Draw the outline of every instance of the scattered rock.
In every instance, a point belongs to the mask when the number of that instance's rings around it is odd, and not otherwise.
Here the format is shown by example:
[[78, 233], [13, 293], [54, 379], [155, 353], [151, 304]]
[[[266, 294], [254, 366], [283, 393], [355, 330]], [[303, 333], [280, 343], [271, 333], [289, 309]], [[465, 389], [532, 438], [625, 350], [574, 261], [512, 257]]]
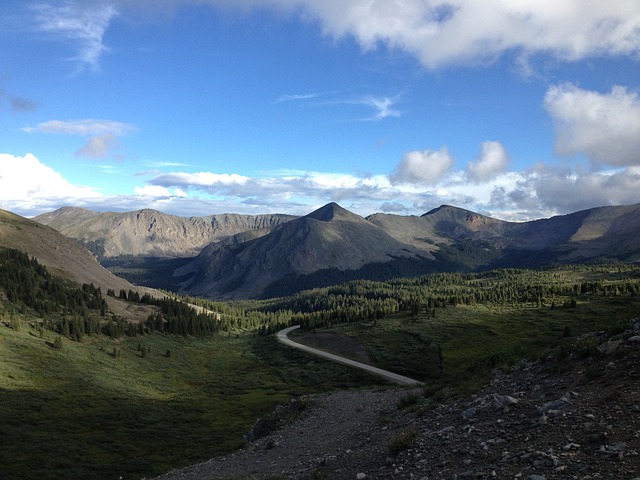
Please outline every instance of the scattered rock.
[[[431, 408], [414, 411], [397, 409], [398, 400], [408, 394], [406, 389], [347, 391], [308, 397], [308, 405], [295, 420], [285, 422], [283, 427], [249, 444], [237, 453], [164, 475], [157, 480], [204, 480], [209, 478], [259, 480], [270, 477], [291, 480], [311, 480], [318, 478], [337, 480], [424, 480], [477, 479], [566, 480], [640, 479], [640, 341], [629, 338], [618, 345], [614, 363], [605, 368], [612, 358], [599, 354], [580, 360], [555, 361], [552, 357], [542, 362], [523, 364], [510, 372], [497, 372], [490, 384], [473, 396], [433, 404]], [[391, 439], [400, 432], [412, 432], [411, 440], [393, 456], [389, 448]], [[606, 371], [606, 375], [587, 375], [594, 371]], [[602, 336], [601, 344], [611, 344]], [[284, 418], [284, 410], [274, 416]]]

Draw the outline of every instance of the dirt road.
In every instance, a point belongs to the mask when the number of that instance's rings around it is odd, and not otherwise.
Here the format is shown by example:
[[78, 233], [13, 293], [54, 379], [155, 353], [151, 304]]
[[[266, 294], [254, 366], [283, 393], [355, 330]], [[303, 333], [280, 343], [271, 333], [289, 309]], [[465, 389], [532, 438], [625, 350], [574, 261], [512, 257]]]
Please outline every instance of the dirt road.
[[285, 345], [302, 350], [315, 355], [337, 362], [356, 368], [358, 368], [383, 377], [395, 383], [406, 385], [419, 385], [422, 383], [410, 378], [369, 365], [349, 359], [298, 343], [288, 338], [288, 334], [292, 331], [299, 328], [299, 324], [298, 326], [289, 327], [282, 330], [277, 333], [277, 339]]

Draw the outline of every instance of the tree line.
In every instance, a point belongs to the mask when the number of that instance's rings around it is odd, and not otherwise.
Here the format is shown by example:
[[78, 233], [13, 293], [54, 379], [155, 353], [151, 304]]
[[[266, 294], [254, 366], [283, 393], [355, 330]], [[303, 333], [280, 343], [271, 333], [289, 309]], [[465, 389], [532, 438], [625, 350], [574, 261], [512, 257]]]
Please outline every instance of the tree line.
[[341, 323], [365, 321], [377, 322], [388, 315], [400, 312], [437, 316], [438, 310], [463, 305], [527, 305], [533, 308], [574, 308], [577, 300], [598, 296], [636, 296], [640, 291], [640, 267], [632, 265], [580, 265], [550, 269], [505, 269], [468, 273], [439, 273], [384, 281], [356, 280], [337, 285], [309, 290], [285, 297], [262, 300], [224, 302], [192, 297], [179, 297], [167, 291], [160, 298], [133, 290], [107, 291], [107, 295], [124, 301], [154, 307], [144, 323], [130, 322], [111, 313], [100, 289], [90, 284], [78, 286], [52, 276], [36, 259], [16, 250], [0, 249], [0, 287], [7, 300], [7, 308], [24, 312], [29, 309], [42, 318], [44, 327], [73, 339], [81, 339], [84, 335], [133, 336], [151, 333], [203, 337], [221, 333], [248, 331], [266, 335], [293, 324], [299, 324], [306, 329], [322, 328]]

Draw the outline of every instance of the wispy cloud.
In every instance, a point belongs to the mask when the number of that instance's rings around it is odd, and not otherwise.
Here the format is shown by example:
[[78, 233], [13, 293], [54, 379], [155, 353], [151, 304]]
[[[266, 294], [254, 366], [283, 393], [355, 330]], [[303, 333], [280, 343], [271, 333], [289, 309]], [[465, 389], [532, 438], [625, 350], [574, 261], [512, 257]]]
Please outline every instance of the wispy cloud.
[[12, 112], [23, 113], [29, 112], [34, 110], [38, 107], [38, 103], [32, 100], [7, 92], [4, 88], [0, 87], [0, 99], [7, 98]]
[[117, 14], [116, 8], [110, 4], [97, 4], [91, 1], [86, 4], [68, 1], [60, 5], [53, 5], [42, 3], [35, 4], [31, 6], [34, 16], [34, 27], [37, 31], [52, 35], [53, 39], [73, 42], [79, 53], [70, 59], [79, 62], [79, 71], [87, 66], [94, 71], [99, 70], [100, 65], [99, 61], [102, 54], [109, 50], [103, 43], [104, 34], [113, 19]]
[[[394, 107], [399, 103], [401, 96], [400, 94], [394, 96], [374, 95], [370, 94], [345, 98], [339, 98], [336, 92], [326, 92], [322, 93], [292, 94], [282, 94], [275, 103], [296, 102], [300, 101], [317, 100], [311, 104], [314, 106], [338, 106], [343, 105], [363, 106], [372, 113], [354, 120], [358, 121], [379, 121], [389, 117], [401, 117], [401, 111]], [[331, 97], [320, 100], [321, 97]]]
[[361, 104], [371, 108], [374, 112], [371, 116], [364, 119], [364, 120], [377, 121], [390, 117], [400, 117], [401, 113], [399, 110], [393, 107], [398, 103], [399, 96], [392, 97], [378, 96], [370, 96], [362, 97], [362, 99], [354, 101], [353, 103]]
[[29, 112], [35, 110], [37, 107], [37, 103], [19, 96], [14, 96], [10, 97], [11, 106], [12, 110], [16, 112]]
[[68, 121], [52, 120], [41, 123], [34, 127], [25, 127], [22, 130], [28, 133], [40, 133], [74, 135], [89, 137], [85, 145], [76, 152], [76, 156], [81, 156], [93, 158], [102, 158], [113, 156], [115, 151], [120, 147], [120, 142], [118, 138], [137, 131], [137, 126], [130, 124], [116, 121], [101, 119], [84, 119], [82, 120], [72, 120]]
[[137, 127], [131, 124], [111, 120], [101, 119], [83, 119], [81, 120], [70, 120], [66, 121], [60, 120], [52, 120], [40, 123], [35, 127], [25, 127], [22, 130], [28, 133], [38, 133], [63, 134], [89, 136], [90, 135], [111, 135], [120, 136], [137, 131]]
[[313, 99], [326, 94], [316, 93], [310, 93], [306, 94], [283, 94], [275, 101], [278, 103], [305, 100]]

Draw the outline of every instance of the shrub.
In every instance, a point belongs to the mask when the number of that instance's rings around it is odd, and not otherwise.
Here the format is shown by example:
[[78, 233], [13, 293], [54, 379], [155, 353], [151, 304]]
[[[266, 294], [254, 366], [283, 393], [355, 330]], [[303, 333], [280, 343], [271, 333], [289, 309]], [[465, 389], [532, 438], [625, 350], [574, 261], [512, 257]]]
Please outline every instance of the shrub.
[[398, 401], [398, 409], [405, 409], [411, 407], [415, 405], [420, 401], [421, 395], [415, 392], [411, 392], [401, 397]]
[[414, 428], [405, 430], [394, 433], [391, 438], [388, 445], [389, 450], [392, 455], [397, 455], [403, 451], [410, 449], [414, 442], [417, 437], [417, 432]]

